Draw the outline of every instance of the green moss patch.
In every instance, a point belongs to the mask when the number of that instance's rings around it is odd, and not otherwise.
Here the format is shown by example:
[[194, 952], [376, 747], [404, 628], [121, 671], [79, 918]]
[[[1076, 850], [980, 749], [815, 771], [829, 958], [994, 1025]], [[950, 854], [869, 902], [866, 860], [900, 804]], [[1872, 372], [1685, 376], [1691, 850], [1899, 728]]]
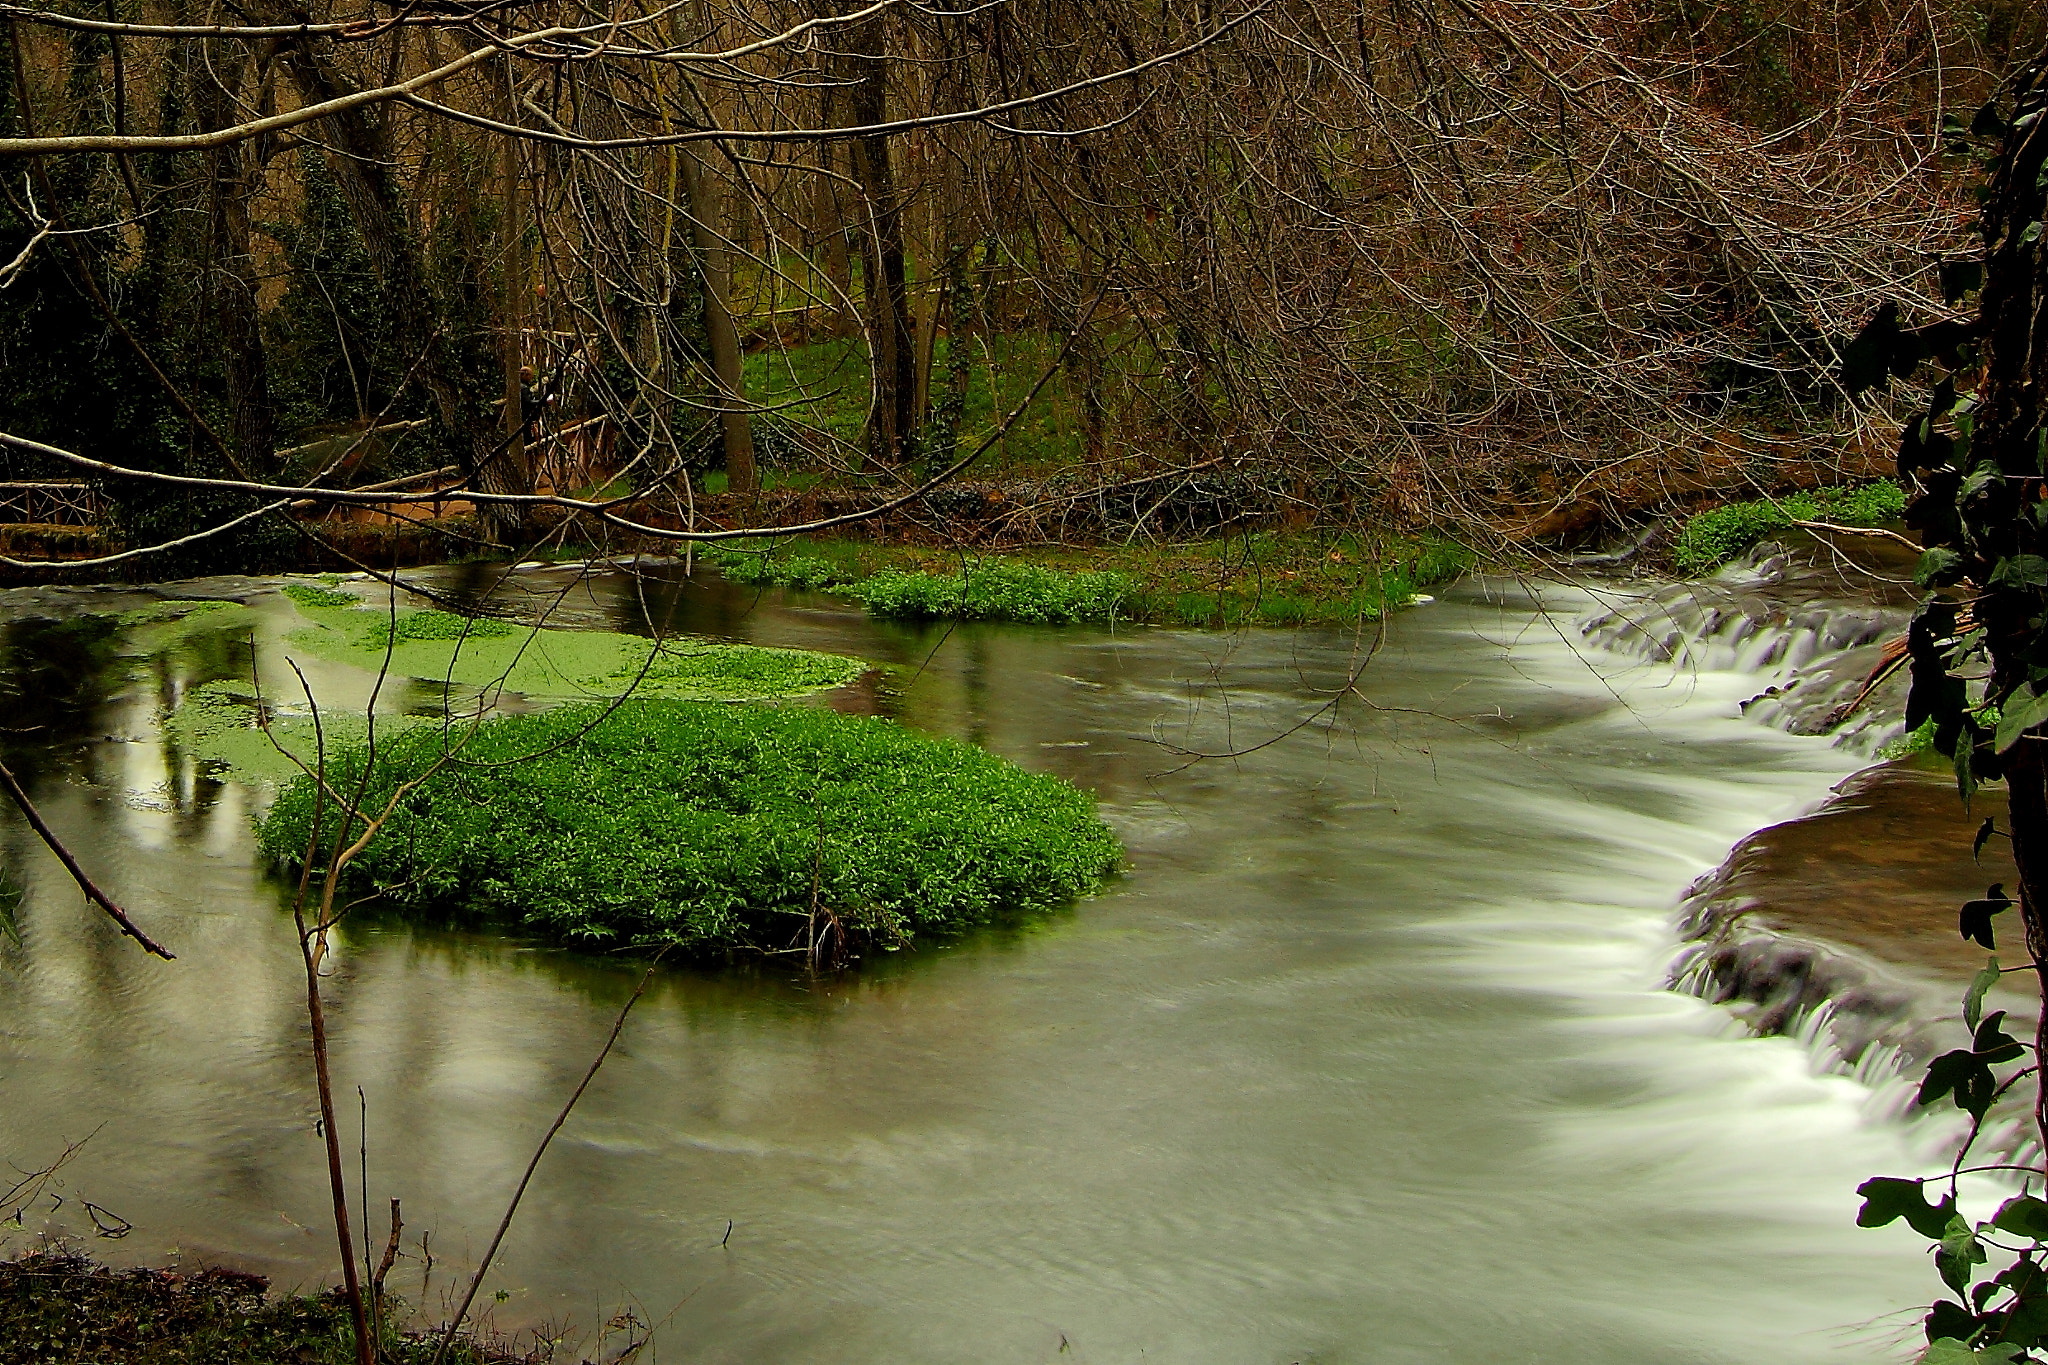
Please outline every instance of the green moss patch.
[[[331, 750], [362, 743], [368, 736], [368, 722], [362, 711], [323, 710], [317, 725], [313, 716], [304, 712], [278, 710], [272, 698], [267, 729], [259, 726], [260, 703], [247, 680], [212, 680], [189, 689], [162, 725], [166, 741], [203, 763], [226, 766], [245, 778], [284, 780], [302, 772], [294, 757], [308, 766], [316, 765], [323, 740]], [[379, 734], [433, 722], [423, 717], [384, 714], [378, 718]]]
[[[960, 742], [923, 735], [886, 721], [805, 708], [727, 707], [676, 701], [632, 700], [611, 712], [585, 705], [486, 721], [449, 762], [408, 796], [391, 823], [346, 875], [407, 910], [517, 924], [577, 945], [674, 944], [697, 956], [790, 950], [824, 937], [839, 946], [894, 946], [1049, 907], [1097, 887], [1122, 854], [1087, 793]], [[371, 809], [443, 758], [446, 741], [439, 728], [406, 732], [381, 745], [369, 783]], [[302, 857], [312, 831], [315, 789], [303, 778], [285, 789], [258, 830], [263, 849], [282, 861]], [[352, 783], [361, 775], [359, 745], [336, 756], [333, 772]]]
[[1707, 511], [1687, 520], [1672, 553], [1680, 570], [1695, 574], [1710, 572], [1769, 535], [1807, 520], [1862, 527], [1880, 526], [1899, 521], [1904, 514], [1905, 496], [1899, 485], [1887, 480], [1851, 488], [1828, 488], [1790, 493], [1781, 497], [1740, 502]]
[[499, 687], [533, 696], [573, 698], [615, 697], [631, 689], [641, 695], [711, 700], [763, 700], [807, 695], [851, 682], [870, 666], [861, 659], [812, 652], [678, 639], [660, 641], [610, 632], [532, 628], [493, 618], [468, 618], [441, 611], [400, 611], [395, 622], [388, 611], [355, 607], [345, 609], [300, 608], [314, 624], [290, 632], [286, 640], [295, 648], [375, 673], [388, 663], [394, 675], [487, 688]]

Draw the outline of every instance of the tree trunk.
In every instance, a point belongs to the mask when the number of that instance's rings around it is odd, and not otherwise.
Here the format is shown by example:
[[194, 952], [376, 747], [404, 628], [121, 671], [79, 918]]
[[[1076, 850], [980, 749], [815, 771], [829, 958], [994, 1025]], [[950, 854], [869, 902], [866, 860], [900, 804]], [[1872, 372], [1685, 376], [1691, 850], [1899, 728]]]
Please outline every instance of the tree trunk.
[[[218, 331], [230, 424], [228, 438], [241, 469], [264, 475], [272, 470], [276, 446], [275, 417], [268, 385], [266, 356], [261, 333], [248, 204], [261, 174], [255, 144], [241, 143], [208, 151], [204, 156], [208, 219], [205, 297]], [[210, 63], [194, 63], [191, 69], [194, 110], [203, 129], [228, 127], [238, 117], [232, 94], [240, 84], [243, 64], [239, 45], [223, 44]]]
[[705, 325], [717, 387], [721, 444], [729, 492], [753, 492], [758, 482], [737, 327], [730, 309], [729, 246], [722, 236], [728, 229], [723, 186], [692, 146], [683, 153], [682, 171], [690, 210], [691, 234], [698, 262]]
[[[527, 492], [510, 466], [500, 458], [501, 435], [479, 388], [461, 370], [439, 324], [420, 247], [403, 196], [391, 173], [394, 154], [385, 120], [390, 116], [359, 105], [322, 119], [325, 160], [347, 204], [390, 308], [396, 341], [404, 355], [419, 358], [415, 372], [431, 398], [442, 423], [452, 437], [467, 482], [487, 492]], [[327, 102], [357, 92], [354, 83], [334, 64], [322, 38], [292, 40], [279, 55], [305, 103]], [[518, 513], [483, 503], [478, 516], [487, 538], [497, 542], [518, 525]], [[294, 22], [273, 10], [269, 22]]]
[[[913, 439], [918, 418], [915, 408], [915, 343], [909, 314], [901, 201], [894, 182], [886, 135], [853, 138], [851, 149], [853, 177], [861, 187], [866, 221], [856, 227], [861, 239], [868, 338], [873, 370], [873, 401], [868, 420], [866, 443], [869, 459], [890, 468], [904, 462], [907, 443]], [[882, 29], [879, 19], [863, 23], [852, 41], [854, 82], [849, 91], [851, 126], [877, 125], [888, 121], [886, 81], [888, 62], [882, 51]]]
[[[496, 459], [505, 476], [503, 491], [531, 492], [535, 484], [528, 453], [524, 345], [527, 295], [524, 204], [521, 189], [522, 163], [519, 139], [506, 137], [501, 146], [502, 242], [502, 356], [503, 400], [500, 425], [503, 449]], [[514, 89], [516, 71], [508, 55], [503, 74], [503, 118], [508, 122], [518, 121]], [[524, 518], [513, 516], [486, 516], [486, 526], [518, 525]]]

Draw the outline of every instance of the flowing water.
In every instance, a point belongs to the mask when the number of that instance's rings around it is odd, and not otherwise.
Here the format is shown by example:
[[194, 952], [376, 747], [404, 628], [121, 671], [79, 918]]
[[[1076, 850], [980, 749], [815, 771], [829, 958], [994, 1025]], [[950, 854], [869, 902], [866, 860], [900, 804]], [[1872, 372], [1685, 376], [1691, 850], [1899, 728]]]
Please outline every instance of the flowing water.
[[[1747, 832], [1810, 807], [1865, 758], [1740, 713], [1788, 664], [1785, 652], [1631, 650], [1584, 593], [1554, 588], [1544, 615], [1519, 590], [1468, 584], [1398, 617], [1371, 663], [1346, 633], [885, 627], [821, 599], [783, 603], [706, 582], [644, 586], [612, 573], [569, 591], [557, 621], [619, 628], [645, 610], [706, 634], [855, 653], [896, 667], [830, 699], [959, 737], [1092, 788], [1129, 851], [1128, 871], [1102, 894], [1040, 923], [813, 979], [789, 968], [662, 973], [539, 1174], [489, 1284], [500, 1323], [597, 1325], [624, 1308], [657, 1327], [651, 1358], [748, 1361], [1624, 1362], [1849, 1361], [1901, 1356], [1935, 1280], [1911, 1233], [1852, 1226], [1861, 1179], [1926, 1169], [1940, 1134], [1896, 1120], [1897, 1090], [1821, 1069], [1796, 1038], [1750, 1038], [1725, 1011], [1664, 989], [1678, 896]], [[130, 1261], [219, 1257], [304, 1285], [328, 1275], [327, 1197], [291, 927], [248, 834], [262, 792], [199, 770], [158, 736], [158, 717], [193, 683], [261, 669], [275, 691], [290, 613], [271, 583], [236, 579], [165, 590], [245, 599], [260, 612], [254, 633], [134, 657], [85, 613], [127, 610], [153, 598], [85, 590], [2, 593], [16, 762], [85, 863], [180, 960], [149, 960], [87, 910], [18, 821], [0, 830], [6, 860], [28, 885], [20, 948], [0, 947], [0, 1157], [28, 1166], [90, 1136], [14, 1241], [48, 1227], [88, 1233], [81, 1198], [134, 1223], [128, 1238], [87, 1248]], [[599, 1046], [639, 969], [505, 938], [370, 920], [347, 927], [328, 991], [352, 1154], [362, 1087], [371, 1207], [402, 1196], [411, 1251], [394, 1283], [431, 1309], [480, 1250], [534, 1141]], [[331, 705], [360, 704], [360, 681], [332, 668], [308, 676]], [[513, 607], [575, 575], [532, 571], [496, 595]], [[1795, 663], [1869, 642], [1812, 632]], [[478, 592], [476, 571], [447, 571], [444, 591]]]

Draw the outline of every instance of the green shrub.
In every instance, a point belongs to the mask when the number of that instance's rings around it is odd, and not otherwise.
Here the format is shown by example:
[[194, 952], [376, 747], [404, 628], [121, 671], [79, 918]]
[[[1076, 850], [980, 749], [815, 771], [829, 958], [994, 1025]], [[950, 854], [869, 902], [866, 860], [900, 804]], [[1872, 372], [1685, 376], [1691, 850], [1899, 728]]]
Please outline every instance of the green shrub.
[[1127, 575], [1109, 572], [1069, 572], [1015, 562], [990, 561], [967, 565], [958, 575], [886, 570], [871, 576], [847, 589], [874, 616], [902, 619], [1006, 620], [1040, 624], [1107, 623], [1114, 621], [1137, 585]]
[[[965, 743], [925, 736], [885, 721], [805, 708], [738, 707], [675, 701], [631, 701], [599, 722], [600, 709], [584, 705], [491, 720], [479, 727], [459, 757], [416, 788], [347, 876], [402, 908], [515, 923], [576, 944], [672, 943], [698, 956], [788, 948], [827, 922], [842, 924], [853, 941], [907, 942], [916, 934], [943, 935], [1019, 912], [1048, 908], [1096, 887], [1122, 856], [1089, 796], [1055, 777], [1036, 775]], [[380, 746], [366, 804], [377, 810], [399, 783], [424, 773], [443, 752], [443, 732], [424, 728], [396, 735]], [[283, 791], [258, 831], [265, 852], [286, 862], [301, 857], [312, 831], [314, 786], [303, 777]], [[351, 785], [362, 774], [363, 749], [337, 749], [330, 772]]]
[[1687, 522], [1674, 549], [1674, 560], [1687, 573], [1708, 573], [1760, 540], [1799, 521], [1827, 521], [1845, 525], [1874, 526], [1896, 521], [1904, 514], [1904, 492], [1892, 481], [1880, 481], [1854, 488], [1840, 488], [1791, 493], [1778, 498], [1735, 503], [1697, 515]]

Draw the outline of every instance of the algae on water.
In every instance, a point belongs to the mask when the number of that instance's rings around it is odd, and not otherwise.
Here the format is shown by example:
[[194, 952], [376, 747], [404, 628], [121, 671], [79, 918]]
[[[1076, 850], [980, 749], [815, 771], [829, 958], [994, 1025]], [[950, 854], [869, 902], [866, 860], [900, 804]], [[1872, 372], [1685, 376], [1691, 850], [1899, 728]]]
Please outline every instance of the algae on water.
[[[290, 648], [375, 675], [389, 666], [390, 677], [466, 687], [485, 709], [508, 693], [535, 700], [614, 698], [627, 695], [725, 702], [796, 698], [849, 683], [869, 667], [863, 660], [807, 651], [674, 639], [659, 642], [618, 633], [529, 627], [493, 617], [468, 618], [444, 611], [377, 608], [330, 586], [293, 582], [283, 592], [306, 623], [284, 637]], [[202, 762], [226, 765], [246, 777], [285, 781], [317, 761], [323, 738], [330, 753], [367, 740], [370, 722], [361, 710], [325, 707], [317, 720], [303, 704], [274, 695], [260, 697], [249, 678], [217, 678], [189, 688], [164, 723], [165, 738]], [[252, 609], [229, 603], [204, 603], [195, 608], [152, 608], [125, 622], [147, 651], [166, 648], [220, 625], [253, 623]], [[442, 722], [439, 716], [379, 712], [376, 723], [380, 738]], [[399, 688], [386, 688], [387, 705], [403, 694]]]
[[394, 675], [551, 698], [600, 698], [625, 694], [717, 701], [764, 700], [802, 696], [849, 683], [870, 667], [864, 660], [800, 650], [717, 643], [693, 639], [655, 640], [612, 632], [530, 627], [490, 617], [467, 618], [441, 611], [408, 609], [393, 616], [385, 610], [331, 607], [295, 593], [293, 602], [311, 623], [287, 634], [289, 644], [329, 660], [376, 672], [388, 665]]

